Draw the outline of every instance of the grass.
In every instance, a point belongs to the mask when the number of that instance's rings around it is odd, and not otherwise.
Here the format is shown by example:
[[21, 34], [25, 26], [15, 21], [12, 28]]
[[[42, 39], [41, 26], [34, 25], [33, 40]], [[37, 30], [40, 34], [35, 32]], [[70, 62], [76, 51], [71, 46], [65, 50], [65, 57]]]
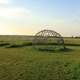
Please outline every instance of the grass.
[[[4, 36], [2, 37], [1, 35], [1, 42], [0, 44], [7, 43], [9, 43], [9, 45], [0, 46], [0, 80], [80, 80], [80, 55], [79, 51], [80, 53], [80, 48], [79, 46], [75, 46], [73, 45], [74, 46], [67, 45], [67, 47], [71, 50], [69, 51], [54, 51], [56, 52], [52, 51], [51, 52], [47, 51], [40, 51], [36, 50], [29, 44], [30, 42], [30, 40], [25, 37], [24, 38], [19, 36], [18, 38], [16, 37], [14, 37], [10, 36], [12, 37], [7, 36], [9, 37]], [[74, 45], [74, 41], [73, 39], [69, 39], [71, 41], [66, 40], [68, 41], [65, 40], [67, 42], [64, 42], [69, 44], [69, 42], [72, 44], [72, 41]], [[79, 40], [78, 39], [78, 43], [77, 42], [77, 38], [75, 43], [76, 44], [77, 43], [78, 44], [79, 43], [80, 44]], [[18, 47], [16, 46], [20, 46], [19, 45], [24, 47]], [[6, 48], [9, 47], [11, 48]]]

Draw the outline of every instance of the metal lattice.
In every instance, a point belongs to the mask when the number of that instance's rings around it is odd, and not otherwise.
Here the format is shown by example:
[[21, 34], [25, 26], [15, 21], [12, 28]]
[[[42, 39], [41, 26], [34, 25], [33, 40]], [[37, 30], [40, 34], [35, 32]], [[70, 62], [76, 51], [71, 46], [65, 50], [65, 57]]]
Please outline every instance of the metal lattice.
[[34, 48], [44, 50], [51, 50], [64, 49], [65, 48], [64, 44], [64, 40], [62, 36], [58, 33], [52, 30], [43, 30], [39, 32], [34, 36], [33, 44]]

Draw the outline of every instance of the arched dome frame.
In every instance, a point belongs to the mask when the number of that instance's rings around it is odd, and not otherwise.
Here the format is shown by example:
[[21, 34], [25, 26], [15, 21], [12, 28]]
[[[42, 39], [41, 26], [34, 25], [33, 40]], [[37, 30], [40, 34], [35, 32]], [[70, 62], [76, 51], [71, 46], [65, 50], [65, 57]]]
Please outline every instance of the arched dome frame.
[[[34, 35], [33, 44], [34, 48], [42, 50], [50, 50], [63, 49], [65, 48], [64, 41], [63, 37], [58, 33], [56, 31], [50, 30], [45, 30], [47, 29], [40, 31], [37, 33], [36, 33], [35, 37]], [[51, 40], [52, 40], [52, 41], [51, 42]]]

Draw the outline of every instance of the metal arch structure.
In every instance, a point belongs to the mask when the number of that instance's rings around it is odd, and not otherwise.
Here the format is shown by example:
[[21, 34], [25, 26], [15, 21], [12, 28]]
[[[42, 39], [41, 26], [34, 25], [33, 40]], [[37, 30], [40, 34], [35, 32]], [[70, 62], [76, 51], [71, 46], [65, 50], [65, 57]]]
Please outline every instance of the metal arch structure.
[[46, 50], [51, 50], [64, 49], [65, 48], [64, 41], [63, 37], [58, 33], [56, 31], [50, 30], [43, 30], [39, 32], [34, 36], [33, 43], [33, 47], [37, 49]]

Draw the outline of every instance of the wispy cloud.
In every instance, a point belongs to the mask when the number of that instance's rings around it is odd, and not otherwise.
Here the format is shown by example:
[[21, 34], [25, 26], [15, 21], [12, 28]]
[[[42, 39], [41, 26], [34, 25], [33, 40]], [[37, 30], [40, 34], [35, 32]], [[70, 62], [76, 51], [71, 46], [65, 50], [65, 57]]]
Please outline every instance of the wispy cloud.
[[0, 34], [12, 34], [10, 33], [16, 34], [14, 33], [19, 34], [25, 34], [30, 33], [28, 34], [32, 33], [31, 34], [34, 32], [38, 32], [37, 31], [45, 28], [52, 29], [63, 34], [64, 35], [72, 35], [76, 32], [80, 32], [80, 4], [79, 5], [80, 1], [78, 0], [74, 0], [72, 4], [72, 1], [68, 0], [39, 0], [0, 0]]
[[20, 18], [18, 19], [26, 17], [29, 18], [31, 17], [31, 11], [29, 10], [24, 7], [17, 6], [15, 7], [16, 6], [11, 6], [10, 3], [12, 0], [0, 0], [0, 17], [2, 17], [6, 18], [6, 17], [11, 19], [12, 18]]
[[31, 20], [32, 16], [32, 14], [31, 10], [28, 9], [24, 7], [18, 6], [14, 7], [16, 6], [11, 6], [10, 3], [12, 0], [0, 0], [0, 34], [15, 34], [16, 32], [20, 32], [21, 33], [22, 28], [20, 28], [20, 25], [24, 26], [23, 25], [25, 24], [26, 26], [26, 22], [29, 23], [26, 21]]
[[0, 0], [0, 4], [8, 4], [10, 0]]
[[15, 18], [20, 18], [18, 19], [25, 17], [23, 18], [28, 17], [28, 18], [31, 17], [31, 13], [28, 9], [22, 8], [14, 8], [6, 7], [8, 8], [4, 7], [0, 7], [0, 16], [2, 17]]

